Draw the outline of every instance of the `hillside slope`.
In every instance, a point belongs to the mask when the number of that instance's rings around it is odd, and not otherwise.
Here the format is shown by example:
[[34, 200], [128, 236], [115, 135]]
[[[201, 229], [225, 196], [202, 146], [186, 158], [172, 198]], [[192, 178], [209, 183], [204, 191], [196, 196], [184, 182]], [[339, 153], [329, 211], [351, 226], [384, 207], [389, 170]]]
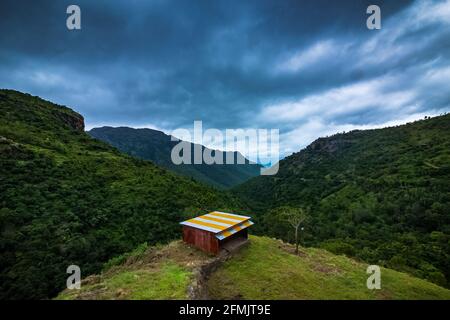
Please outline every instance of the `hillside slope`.
[[26, 94], [10, 90], [0, 90], [0, 299], [39, 298], [52, 297], [65, 286], [67, 276], [66, 269], [71, 264], [79, 265], [84, 276], [99, 271], [102, 264], [110, 258], [132, 249], [142, 242], [152, 243], [169, 241], [179, 235], [179, 221], [185, 220], [186, 216], [216, 209], [231, 210], [238, 204], [229, 195], [174, 174], [147, 161], [138, 160], [121, 153], [116, 149], [87, 135], [84, 131], [83, 117], [69, 109]]
[[283, 205], [310, 208], [310, 218], [302, 235], [307, 245], [320, 246], [332, 251], [358, 257], [365, 261], [386, 266], [407, 272], [445, 286], [450, 286], [450, 114], [395, 127], [374, 130], [356, 131], [318, 139], [306, 148], [281, 161], [278, 175], [257, 177], [234, 189], [236, 195], [241, 196], [256, 213], [256, 231], [283, 239], [292, 241], [292, 228], [271, 213], [272, 209]]
[[[251, 236], [249, 244], [213, 271], [206, 283], [207, 297], [211, 299], [450, 299], [450, 291], [433, 284], [406, 274], [383, 268], [381, 272], [381, 290], [370, 290], [366, 288], [367, 272], [367, 265], [342, 256], [336, 256], [324, 250], [311, 248], [301, 248], [300, 255], [295, 255], [293, 246], [271, 238]], [[80, 290], [65, 290], [56, 299], [184, 299], [191, 298], [192, 283], [195, 282], [198, 268], [211, 262], [214, 258], [184, 244], [179, 240], [166, 246], [154, 247], [136, 251], [120, 264], [111, 267], [102, 274], [89, 277], [82, 281]]]
[[[171, 152], [174, 146], [180, 142], [172, 141], [170, 136], [160, 131], [149, 129], [137, 129], [125, 127], [102, 127], [100, 128], [94, 128], [88, 132], [91, 136], [108, 143], [128, 154], [139, 158], [152, 161], [156, 164], [183, 175], [185, 175], [219, 188], [228, 188], [244, 182], [251, 178], [259, 175], [261, 166], [256, 164], [252, 164], [245, 158], [245, 164], [237, 164], [236, 160], [234, 164], [226, 164], [222, 165], [218, 164], [194, 164], [194, 144], [190, 144], [192, 157], [191, 164], [186, 164], [174, 165], [171, 159]], [[219, 154], [224, 160], [227, 154], [214, 149], [213, 154]], [[240, 154], [233, 152], [233, 159], [237, 159]], [[202, 153], [207, 148], [202, 145]]]

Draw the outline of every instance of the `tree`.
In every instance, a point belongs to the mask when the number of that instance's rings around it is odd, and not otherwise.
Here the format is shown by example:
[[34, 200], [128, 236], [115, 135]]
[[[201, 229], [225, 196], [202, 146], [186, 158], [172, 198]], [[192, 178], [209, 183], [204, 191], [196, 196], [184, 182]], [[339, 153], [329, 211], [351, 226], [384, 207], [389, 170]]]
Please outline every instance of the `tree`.
[[303, 208], [297, 208], [285, 206], [276, 209], [280, 215], [280, 217], [290, 225], [294, 229], [295, 233], [295, 244], [296, 246], [295, 253], [298, 254], [299, 238], [299, 230], [301, 225], [307, 220], [308, 216], [308, 210]]

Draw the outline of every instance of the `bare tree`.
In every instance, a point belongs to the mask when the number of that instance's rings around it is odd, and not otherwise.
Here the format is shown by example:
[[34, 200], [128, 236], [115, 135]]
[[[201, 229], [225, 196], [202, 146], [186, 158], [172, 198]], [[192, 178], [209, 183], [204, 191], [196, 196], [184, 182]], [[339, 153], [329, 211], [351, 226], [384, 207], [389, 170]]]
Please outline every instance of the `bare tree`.
[[296, 246], [295, 253], [298, 254], [299, 241], [299, 237], [298, 233], [300, 226], [304, 223], [308, 216], [307, 211], [306, 209], [300, 208], [283, 207], [279, 209], [281, 209], [281, 213], [286, 221], [294, 228], [295, 232], [295, 242]]

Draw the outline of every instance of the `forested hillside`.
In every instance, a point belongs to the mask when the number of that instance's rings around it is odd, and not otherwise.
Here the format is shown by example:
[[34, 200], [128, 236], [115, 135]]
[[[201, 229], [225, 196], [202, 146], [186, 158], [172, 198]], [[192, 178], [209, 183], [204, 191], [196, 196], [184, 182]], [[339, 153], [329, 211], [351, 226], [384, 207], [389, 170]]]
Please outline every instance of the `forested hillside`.
[[263, 176], [255, 178], [234, 189], [235, 194], [242, 197], [256, 213], [255, 231], [293, 241], [292, 228], [286, 223], [279, 219], [272, 209], [285, 205], [308, 208], [310, 217], [301, 236], [305, 244], [322, 247], [336, 253], [342, 253], [359, 258], [370, 263], [376, 263], [410, 273], [444, 286], [450, 287], [450, 114], [400, 126], [375, 130], [355, 131], [318, 139], [306, 148], [281, 161], [279, 173], [274, 176]]
[[106, 144], [92, 138], [84, 132], [83, 118], [72, 110], [17, 91], [0, 90], [0, 299], [35, 298], [45, 298], [55, 296], [66, 284], [66, 268], [72, 264], [79, 265], [83, 276], [99, 271], [104, 262], [110, 258], [132, 249], [142, 242], [154, 243], [163, 242], [179, 237], [180, 230], [178, 222], [190, 215], [213, 210], [233, 210], [238, 204], [227, 194], [218, 192], [206, 186], [174, 174], [147, 161], [131, 158]]
[[[233, 164], [226, 163], [225, 160], [227, 156], [224, 152], [216, 150], [213, 151], [208, 149], [214, 155], [223, 159], [224, 164], [194, 164], [194, 144], [188, 143], [191, 150], [191, 164], [183, 164], [175, 165], [171, 159], [171, 152], [173, 147], [179, 143], [178, 141], [172, 141], [171, 136], [159, 131], [151, 129], [137, 129], [125, 127], [102, 127], [100, 128], [94, 128], [88, 132], [91, 136], [108, 143], [128, 154], [146, 160], [150, 160], [156, 164], [183, 175], [195, 178], [197, 180], [219, 188], [228, 188], [244, 182], [251, 178], [259, 175], [261, 166], [250, 162], [249, 160], [245, 159], [245, 164], [238, 164], [237, 159], [244, 156], [236, 152], [231, 152], [232, 156], [235, 160]], [[201, 145], [202, 154], [207, 148]]]

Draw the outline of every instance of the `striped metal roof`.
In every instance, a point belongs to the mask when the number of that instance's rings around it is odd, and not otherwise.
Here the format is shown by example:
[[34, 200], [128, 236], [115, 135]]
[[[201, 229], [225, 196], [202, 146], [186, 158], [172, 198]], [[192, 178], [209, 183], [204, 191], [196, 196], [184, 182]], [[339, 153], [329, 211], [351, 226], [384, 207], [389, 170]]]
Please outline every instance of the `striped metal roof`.
[[239, 215], [217, 211], [214, 211], [207, 214], [194, 218], [181, 222], [180, 224], [204, 230], [215, 233], [217, 238], [221, 240], [243, 229], [253, 225], [253, 222], [249, 221], [251, 217]]
[[230, 228], [215, 235], [219, 240], [222, 240], [235, 233], [250, 226], [254, 224], [254, 223], [249, 220], [246, 220], [246, 221]]

